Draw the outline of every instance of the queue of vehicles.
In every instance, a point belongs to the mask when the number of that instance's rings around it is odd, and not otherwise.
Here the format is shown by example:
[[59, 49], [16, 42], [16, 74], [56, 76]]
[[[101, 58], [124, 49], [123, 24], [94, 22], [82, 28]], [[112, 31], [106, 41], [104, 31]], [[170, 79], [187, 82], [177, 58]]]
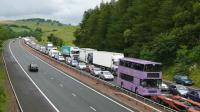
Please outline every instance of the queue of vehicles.
[[[161, 102], [165, 105], [170, 107], [176, 110], [180, 110], [182, 107], [188, 111], [192, 109], [185, 105], [186, 104], [177, 100], [173, 97], [166, 96], [161, 93], [164, 91], [166, 91], [171, 94], [176, 96], [180, 96], [180, 99], [184, 98], [188, 98], [193, 101], [194, 101], [198, 108], [194, 108], [200, 112], [200, 101], [200, 91], [191, 91], [187, 89], [184, 85], [192, 85], [193, 83], [189, 78], [182, 74], [174, 75], [174, 81], [178, 84], [183, 84], [181, 85], [177, 85], [171, 84], [169, 86], [162, 81], [162, 64], [160, 63], [132, 58], [126, 58], [123, 54], [119, 53], [115, 53], [102, 51], [98, 51], [93, 49], [72, 47], [68, 46], [64, 46], [61, 48], [61, 52], [54, 48], [52, 43], [47, 43], [46, 50], [44, 50], [44, 46], [37, 47], [38, 45], [33, 41], [29, 41], [25, 40], [26, 44], [35, 49], [46, 54], [47, 54], [51, 57], [64, 62], [78, 69], [88, 72], [92, 75], [100, 78], [104, 80], [114, 80], [115, 77], [113, 75], [114, 71], [117, 75], [117, 84], [124, 88], [128, 90], [136, 93], [142, 96], [149, 96], [157, 102]], [[188, 100], [184, 101], [188, 103]]]

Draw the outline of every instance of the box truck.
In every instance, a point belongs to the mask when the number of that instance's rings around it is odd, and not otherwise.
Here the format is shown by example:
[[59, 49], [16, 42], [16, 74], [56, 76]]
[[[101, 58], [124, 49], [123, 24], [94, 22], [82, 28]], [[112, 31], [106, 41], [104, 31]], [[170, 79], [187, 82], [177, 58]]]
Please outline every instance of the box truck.
[[93, 52], [88, 54], [88, 62], [97, 66], [102, 67], [100, 68], [105, 68], [106, 70], [110, 70], [115, 72], [117, 70], [119, 62], [119, 58], [120, 59], [124, 57], [124, 54], [122, 53], [109, 52], [103, 51], [93, 51]]
[[88, 63], [88, 55], [89, 53], [93, 53], [93, 51], [97, 51], [97, 50], [89, 48], [80, 48], [80, 55], [79, 60], [83, 62]]

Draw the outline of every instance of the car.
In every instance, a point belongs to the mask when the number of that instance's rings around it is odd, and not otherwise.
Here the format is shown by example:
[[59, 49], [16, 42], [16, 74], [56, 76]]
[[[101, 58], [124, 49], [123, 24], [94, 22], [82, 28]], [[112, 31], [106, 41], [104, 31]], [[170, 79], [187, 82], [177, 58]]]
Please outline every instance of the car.
[[30, 67], [28, 67], [30, 72], [38, 72], [39, 71], [38, 66], [37, 64], [33, 64], [33, 63], [28, 66]]
[[176, 82], [177, 84], [188, 85], [193, 85], [193, 83], [191, 79], [188, 79], [190, 78], [186, 75], [182, 74], [176, 74], [178, 75], [174, 75], [173, 79], [175, 83]]
[[81, 70], [82, 70], [86, 68], [86, 64], [84, 63], [78, 63], [76, 67]]
[[84, 70], [89, 73], [91, 73], [91, 72], [95, 66], [90, 64], [87, 64], [85, 69]]
[[180, 85], [170, 85], [169, 88], [170, 93], [174, 95], [177, 95], [185, 97], [188, 92], [189, 92], [188, 88], [184, 87], [186, 86]]
[[65, 60], [65, 58], [61, 55], [55, 55], [55, 59], [59, 61], [64, 62]]
[[71, 59], [70, 64], [72, 67], [76, 67], [78, 65], [78, 61], [76, 60], [72, 60]]
[[100, 68], [95, 67], [93, 68], [92, 68], [90, 73], [92, 74], [90, 75], [96, 76], [100, 76], [98, 75], [102, 72]]
[[104, 80], [114, 80], [114, 76], [110, 73], [112, 72], [106, 71], [101, 71], [99, 75], [100, 78]]
[[66, 63], [70, 65], [72, 60], [70, 57], [66, 57], [65, 60]]
[[186, 98], [192, 99], [192, 100], [200, 103], [200, 90], [194, 90], [196, 91], [191, 91], [186, 94]]
[[169, 91], [169, 89], [168, 85], [163, 82], [162, 82], [160, 86], [160, 88], [162, 92]]

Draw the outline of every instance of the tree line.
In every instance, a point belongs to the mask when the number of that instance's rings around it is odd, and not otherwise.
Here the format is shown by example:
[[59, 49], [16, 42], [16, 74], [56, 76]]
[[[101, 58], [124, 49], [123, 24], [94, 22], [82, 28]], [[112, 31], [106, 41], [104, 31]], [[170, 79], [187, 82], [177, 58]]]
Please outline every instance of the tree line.
[[200, 62], [200, 2], [197, 0], [122, 0], [114, 1], [114, 0], [110, 3], [103, 3], [95, 8], [87, 10], [84, 14], [80, 27], [74, 34], [76, 38], [74, 42], [77, 46], [84, 47], [88, 47], [100, 50], [112, 51], [119, 52], [123, 52], [126, 56], [138, 58], [151, 60], [161, 62], [166, 66], [175, 65], [177, 72], [183, 71], [187, 71], [189, 67]]

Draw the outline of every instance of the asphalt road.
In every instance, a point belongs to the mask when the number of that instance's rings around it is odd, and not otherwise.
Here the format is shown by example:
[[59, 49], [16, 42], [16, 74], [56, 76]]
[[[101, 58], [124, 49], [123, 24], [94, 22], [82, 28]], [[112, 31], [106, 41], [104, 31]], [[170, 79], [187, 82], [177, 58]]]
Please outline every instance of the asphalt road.
[[[62, 73], [58, 71], [54, 68], [43, 62], [37, 58], [33, 56], [22, 48], [19, 43], [19, 40], [14, 42], [10, 42], [10, 44], [6, 44], [4, 55], [7, 67], [10, 75], [11, 81], [14, 87], [23, 111], [26, 112], [55, 112], [53, 111], [62, 112], [96, 112], [94, 111], [101, 112], [130, 112], [130, 109], [115, 101], [89, 88], [75, 80]], [[39, 67], [39, 73], [33, 73], [28, 71], [28, 65], [31, 63], [37, 63]], [[18, 62], [17, 64], [16, 59]]]

